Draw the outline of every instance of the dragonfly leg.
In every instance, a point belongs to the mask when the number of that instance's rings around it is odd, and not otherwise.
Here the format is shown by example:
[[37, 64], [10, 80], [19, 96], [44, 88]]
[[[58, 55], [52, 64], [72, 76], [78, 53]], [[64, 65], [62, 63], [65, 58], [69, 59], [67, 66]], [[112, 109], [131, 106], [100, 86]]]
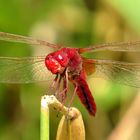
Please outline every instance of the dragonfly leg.
[[68, 112], [66, 113], [69, 113], [70, 112], [73, 101], [76, 94], [77, 88], [79, 87], [75, 86], [74, 92], [69, 103], [68, 108]]
[[59, 93], [60, 85], [62, 78], [62, 76], [60, 74], [56, 87], [56, 91], [54, 95], [58, 98], [59, 98]]
[[63, 89], [60, 93], [59, 91], [59, 97], [61, 98], [59, 98], [61, 102], [62, 106], [62, 109], [65, 103], [66, 99], [66, 98], [68, 87], [68, 73], [66, 68], [65, 72], [60, 76], [63, 78]]
[[63, 89], [62, 93], [63, 91], [62, 98], [62, 102], [65, 103], [67, 94], [68, 86], [68, 74], [67, 69], [66, 69], [63, 79]]
[[51, 85], [51, 88], [54, 88], [57, 82], [58, 78], [59, 75], [57, 74]]
[[67, 93], [66, 95], [68, 88], [68, 74], [67, 69], [66, 69], [62, 76], [63, 80], [63, 90], [60, 92], [59, 93], [61, 99], [60, 99], [62, 104], [65, 104], [66, 98]]
[[[50, 93], [55, 90], [56, 91], [57, 86], [58, 88], [58, 83], [59, 75], [57, 74], [54, 80], [53, 79], [53, 83], [52, 81], [49, 89], [50, 90], [46, 92]], [[53, 93], [54, 96], [56, 93]]]
[[72, 105], [74, 98], [76, 94], [77, 88], [79, 87], [75, 86], [74, 92], [69, 103], [68, 107], [69, 109]]

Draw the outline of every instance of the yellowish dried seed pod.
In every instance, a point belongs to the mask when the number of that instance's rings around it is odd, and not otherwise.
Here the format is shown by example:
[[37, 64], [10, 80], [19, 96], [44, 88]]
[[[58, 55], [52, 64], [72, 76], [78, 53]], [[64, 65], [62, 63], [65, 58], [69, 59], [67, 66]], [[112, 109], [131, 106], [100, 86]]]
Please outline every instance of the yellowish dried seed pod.
[[62, 119], [61, 119], [58, 127], [56, 140], [85, 140], [85, 130], [83, 121], [82, 116], [79, 110], [75, 108], [73, 108], [69, 111], [73, 111], [75, 115], [74, 116], [73, 118], [67, 118], [67, 116], [63, 116]]

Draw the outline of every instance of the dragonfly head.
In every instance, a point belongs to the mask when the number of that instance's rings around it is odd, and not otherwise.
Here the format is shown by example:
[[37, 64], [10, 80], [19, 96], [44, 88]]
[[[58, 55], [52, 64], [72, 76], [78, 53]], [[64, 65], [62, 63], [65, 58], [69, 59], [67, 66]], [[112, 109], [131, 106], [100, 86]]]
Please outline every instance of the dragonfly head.
[[50, 70], [53, 74], [62, 73], [62, 68], [58, 61], [53, 58], [49, 56], [47, 56], [45, 60], [45, 64], [48, 70]]
[[59, 74], [63, 73], [63, 72], [66, 67], [68, 63], [68, 59], [66, 54], [60, 51], [59, 51], [52, 53], [46, 56], [45, 60], [45, 64], [48, 70], [49, 70], [54, 74], [58, 74], [59, 72]]

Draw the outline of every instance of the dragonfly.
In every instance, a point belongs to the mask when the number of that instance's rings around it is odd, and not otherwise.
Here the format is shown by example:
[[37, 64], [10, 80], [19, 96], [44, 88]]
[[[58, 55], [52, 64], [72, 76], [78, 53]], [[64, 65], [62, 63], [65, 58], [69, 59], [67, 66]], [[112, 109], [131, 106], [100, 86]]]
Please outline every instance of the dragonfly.
[[11, 34], [11, 33], [0, 32], [0, 40], [12, 42], [17, 42], [32, 45], [39, 45], [55, 49], [53, 50], [55, 51], [45, 56], [24, 57], [18, 58], [20, 57], [4, 57], [0, 56], [0, 83], [31, 83], [36, 82], [47, 81], [49, 73], [52, 73], [54, 79], [53, 86], [57, 83], [56, 94], [60, 88], [60, 84], [62, 84], [62, 90], [60, 93], [65, 95], [64, 98], [66, 97], [68, 88], [68, 82], [70, 81], [75, 87], [73, 95], [77, 94], [81, 102], [86, 108], [90, 115], [95, 116], [96, 112], [96, 104], [89, 87], [87, 81], [87, 76], [93, 75], [98, 76], [102, 78], [107, 78], [112, 80], [116, 80], [119, 83], [123, 83], [123, 84], [135, 87], [140, 87], [140, 63], [134, 63], [117, 61], [113, 60], [95, 59], [88, 58], [83, 56], [82, 54], [87, 53], [91, 53], [102, 51], [111, 51], [134, 52], [140, 52], [140, 41], [130, 42], [109, 43], [98, 45], [92, 45], [88, 47], [82, 48], [74, 48], [64, 47], [41, 40], [35, 39], [28, 37], [20, 35]]

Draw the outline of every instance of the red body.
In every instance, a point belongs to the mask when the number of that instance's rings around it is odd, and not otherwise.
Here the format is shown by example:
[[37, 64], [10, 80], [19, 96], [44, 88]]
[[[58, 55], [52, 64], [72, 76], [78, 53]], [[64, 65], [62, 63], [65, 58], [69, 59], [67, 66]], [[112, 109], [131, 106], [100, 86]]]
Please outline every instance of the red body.
[[[48, 54], [45, 60], [45, 64], [48, 69], [49, 70], [54, 74], [67, 75], [65, 74], [67, 71], [68, 78], [74, 85], [76, 89], [76, 92], [81, 101], [84, 105], [88, 111], [91, 115], [95, 115], [96, 111], [96, 107], [93, 96], [92, 95], [89, 88], [87, 83], [86, 80], [86, 75], [85, 71], [83, 67], [83, 63], [82, 58], [80, 55], [78, 51], [78, 49], [70, 48], [63, 48], [59, 50], [58, 50], [55, 52]], [[64, 77], [63, 75], [62, 77]]]

